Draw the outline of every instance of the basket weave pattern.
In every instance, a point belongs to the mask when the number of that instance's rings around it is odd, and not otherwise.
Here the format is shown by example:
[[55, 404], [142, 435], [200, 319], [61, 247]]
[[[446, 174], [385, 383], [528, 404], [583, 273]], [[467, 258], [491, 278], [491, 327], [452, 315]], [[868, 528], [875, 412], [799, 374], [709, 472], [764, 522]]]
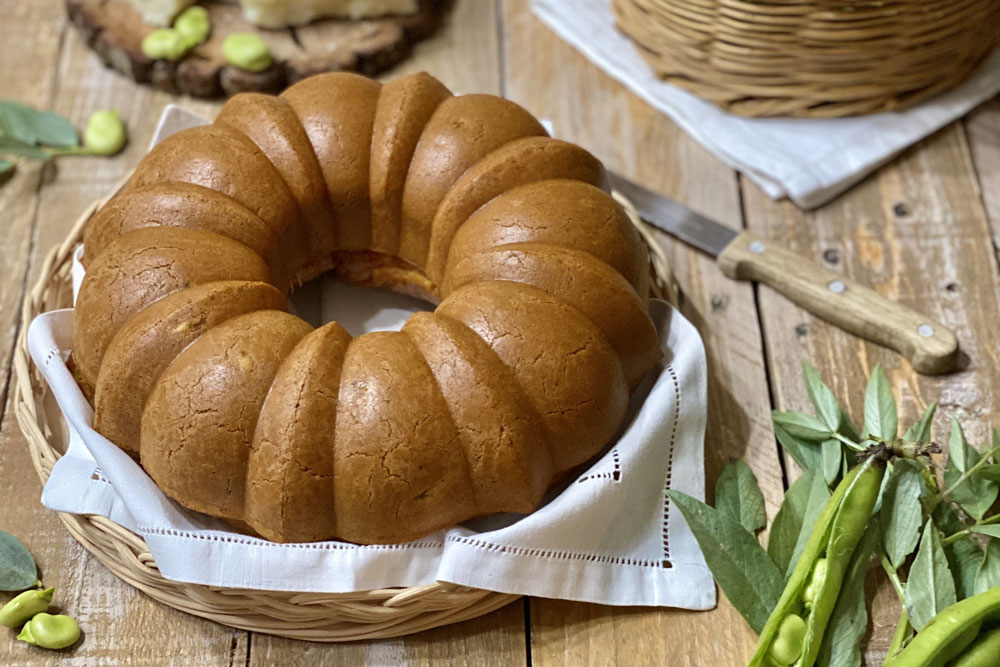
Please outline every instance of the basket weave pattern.
[[[71, 535], [117, 576], [165, 605], [237, 628], [303, 640], [333, 642], [395, 637], [474, 618], [501, 607], [521, 597], [444, 583], [339, 594], [279, 592], [223, 588], [172, 581], [163, 577], [142, 538], [102, 516], [59, 514]], [[72, 306], [72, 254], [82, 239], [83, 226], [104, 201], [96, 201], [86, 209], [65, 240], [46, 255], [38, 280], [24, 300], [20, 333], [14, 350], [14, 411], [29, 446], [32, 462], [44, 486], [61, 454], [54, 446], [52, 434], [62, 432], [61, 416], [54, 416], [42, 406], [49, 389], [37, 369], [31, 364], [27, 344], [27, 328], [34, 317], [44, 312]], [[653, 295], [676, 303], [676, 288], [664, 253], [627, 201], [618, 197], [649, 247]]]
[[748, 116], [789, 116], [837, 117], [903, 109], [959, 85], [1000, 42], [1000, 0], [612, 0], [619, 29], [633, 39], [657, 75], [735, 113]]

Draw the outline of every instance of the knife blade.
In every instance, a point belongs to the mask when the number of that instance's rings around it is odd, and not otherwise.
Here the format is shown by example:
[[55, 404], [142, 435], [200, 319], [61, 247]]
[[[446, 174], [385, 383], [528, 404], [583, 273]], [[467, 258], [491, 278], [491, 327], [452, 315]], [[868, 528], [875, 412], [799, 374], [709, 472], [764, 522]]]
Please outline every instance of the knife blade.
[[941, 374], [953, 369], [958, 357], [958, 343], [954, 333], [941, 323], [829, 270], [774, 243], [757, 237], [746, 231], [734, 230], [689, 209], [682, 204], [609, 172], [608, 177], [613, 188], [633, 203], [643, 220], [686, 243], [715, 257], [724, 274], [736, 280], [752, 280], [769, 286], [809, 312], [853, 334], [895, 350], [907, 358], [918, 373]]

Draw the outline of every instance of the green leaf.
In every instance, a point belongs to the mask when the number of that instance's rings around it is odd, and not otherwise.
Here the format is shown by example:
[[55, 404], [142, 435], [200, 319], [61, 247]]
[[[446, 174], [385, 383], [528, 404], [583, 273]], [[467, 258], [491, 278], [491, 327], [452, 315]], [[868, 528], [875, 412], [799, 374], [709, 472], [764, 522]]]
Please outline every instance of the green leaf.
[[786, 493], [781, 506], [772, 523], [768, 539], [767, 550], [768, 554], [780, 572], [788, 572], [790, 562], [794, 554], [795, 548], [801, 529], [807, 506], [814, 473], [806, 470], [791, 486]]
[[775, 421], [773, 426], [775, 434], [780, 444], [803, 470], [813, 470], [819, 467], [821, 456], [819, 443], [814, 441], [807, 441], [792, 435]]
[[862, 439], [859, 431], [848, 414], [841, 408], [841, 420], [839, 429], [839, 433], [853, 442], [860, 443]]
[[879, 540], [880, 533], [878, 520], [873, 520], [859, 542], [845, 573], [841, 590], [827, 625], [816, 664], [828, 667], [860, 667], [862, 663], [861, 642], [867, 630], [868, 617], [866, 605], [865, 583], [868, 567]]
[[25, 143], [7, 136], [0, 136], [0, 154], [16, 155], [46, 161], [52, 158], [48, 153], [31, 144]]
[[982, 466], [972, 474], [983, 479], [995, 482], [1000, 482], [1000, 464], [987, 464]]
[[984, 526], [974, 526], [970, 528], [971, 531], [977, 533], [1000, 539], [1000, 525], [986, 525]]
[[27, 105], [3, 99], [0, 103], [0, 131], [11, 139], [31, 145], [37, 144], [37, 137], [28, 118], [35, 110]]
[[816, 472], [813, 477], [807, 501], [803, 519], [793, 553], [785, 573], [786, 578], [790, 576], [805, 549], [823, 509], [831, 494], [823, 476], [820, 472]]
[[0, 176], [5, 175], [14, 168], [15, 164], [14, 162], [4, 159], [0, 158]]
[[760, 633], [771, 611], [778, 602], [783, 586], [783, 578], [754, 536], [729, 516], [683, 493], [671, 490], [667, 494], [679, 508], [696, 538], [708, 565], [720, 587], [733, 605], [743, 616], [754, 631]]
[[65, 117], [50, 111], [40, 111], [26, 105], [11, 101], [0, 101], [0, 130], [9, 137], [30, 145], [44, 144], [49, 146], [64, 147], [75, 146], [79, 143], [75, 128]]
[[947, 558], [942, 547], [939, 533], [932, 521], [928, 520], [925, 526], [916, 557], [910, 569], [905, 590], [905, 601], [912, 625], [919, 633], [938, 612], [957, 601], [955, 582], [949, 567]]
[[839, 441], [834, 439], [824, 441], [821, 445], [822, 469], [823, 475], [827, 485], [832, 487], [839, 478], [841, 471], [841, 464], [843, 460], [843, 454], [841, 445]]
[[26, 548], [15, 538], [4, 531], [0, 531], [0, 590], [7, 591], [20, 591], [33, 587], [37, 580], [37, 569], [33, 558]]
[[926, 408], [920, 421], [914, 424], [908, 429], [903, 438], [905, 441], [927, 443], [931, 442], [931, 433], [933, 418], [937, 407], [937, 403], [933, 402]]
[[918, 545], [923, 524], [923, 517], [920, 499], [926, 489], [923, 477], [923, 464], [915, 460], [899, 459], [894, 464], [883, 493], [880, 514], [886, 555], [894, 567], [899, 568]]
[[817, 443], [830, 438], [832, 431], [820, 420], [813, 416], [797, 412], [790, 412], [772, 411], [772, 419], [775, 424], [780, 426], [791, 435], [804, 440]]
[[976, 520], [981, 520], [986, 512], [996, 501], [1000, 487], [997, 482], [972, 474], [960, 484], [956, 486], [963, 473], [978, 463], [982, 455], [967, 442], [960, 426], [953, 422], [949, 448], [950, 454], [944, 472], [945, 488], [950, 490], [949, 495], [951, 499], [958, 503]]
[[32, 119], [33, 128], [40, 143], [47, 146], [62, 147], [70, 147], [79, 145], [79, 140], [76, 130], [67, 118], [50, 111], [39, 111]]
[[[975, 578], [985, 554], [977, 541], [972, 536], [966, 536], [943, 548], [949, 563], [949, 567], [954, 576], [956, 586], [957, 598], [962, 599], [973, 594]], [[943, 502], [937, 505], [932, 513], [935, 524], [942, 533], [948, 535], [954, 534], [963, 530], [967, 527], [949, 503]]]
[[869, 435], [886, 440], [894, 439], [897, 435], [898, 421], [896, 406], [887, 378], [881, 366], [877, 365], [874, 369], [867, 386], [866, 392], [864, 413], [865, 417], [865, 430]]
[[987, 591], [992, 588], [1000, 586], [1000, 542], [995, 541], [991, 541], [987, 549], [986, 555], [981, 564], [975, 578], [973, 593], [976, 594]]
[[755, 532], [766, 526], [766, 513], [764, 499], [753, 472], [747, 463], [738, 459], [733, 461], [723, 469], [716, 486], [715, 505], [717, 509], [739, 522], [748, 531]]
[[839, 429], [842, 410], [833, 393], [823, 382], [816, 370], [807, 362], [803, 362], [803, 371], [807, 389], [810, 399], [817, 410], [819, 418], [831, 431], [835, 432]]
[[949, 454], [949, 462], [953, 464], [956, 470], [961, 473], [966, 472], [975, 461], [970, 462], [968, 454], [971, 447], [968, 442], [961, 426], [957, 420], [952, 419], [951, 424], [951, 431], [948, 444]]

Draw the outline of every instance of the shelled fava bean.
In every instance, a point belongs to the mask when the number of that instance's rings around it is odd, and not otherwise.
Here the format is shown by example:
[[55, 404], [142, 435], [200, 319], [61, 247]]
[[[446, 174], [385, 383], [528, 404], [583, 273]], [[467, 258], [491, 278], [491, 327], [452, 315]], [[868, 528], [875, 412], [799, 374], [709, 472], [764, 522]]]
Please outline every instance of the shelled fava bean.
[[0, 625], [10, 628], [20, 626], [37, 614], [47, 611], [53, 596], [54, 588], [50, 588], [43, 590], [34, 589], [22, 592], [7, 603], [0, 610]]
[[54, 588], [34, 589], [20, 593], [0, 608], [0, 625], [10, 628], [22, 627], [17, 639], [43, 648], [59, 650], [73, 644], [80, 638], [80, 627], [74, 619], [65, 615], [54, 615], [46, 613], [53, 598]]
[[24, 625], [17, 639], [45, 648], [57, 650], [73, 645], [80, 638], [80, 627], [74, 619], [65, 615], [52, 615], [44, 612], [35, 615]]

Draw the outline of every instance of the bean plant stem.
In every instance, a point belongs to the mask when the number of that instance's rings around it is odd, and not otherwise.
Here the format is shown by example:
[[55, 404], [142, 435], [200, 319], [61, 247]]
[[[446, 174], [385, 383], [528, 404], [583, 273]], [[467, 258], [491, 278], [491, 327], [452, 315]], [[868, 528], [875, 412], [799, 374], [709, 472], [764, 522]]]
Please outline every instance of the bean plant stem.
[[68, 147], [47, 147], [43, 150], [53, 156], [70, 155], [94, 155], [93, 151], [83, 146], [72, 146]]
[[990, 525], [1000, 522], [1000, 514], [998, 514], [976, 522], [973, 526], [957, 532], [947, 537], [942, 540], [942, 546], [948, 546], [961, 539], [972, 534], [974, 531], [971, 529], [976, 527]]
[[884, 552], [880, 554], [880, 561], [902, 604], [904, 604], [904, 611], [905, 609], [905, 595], [903, 585], [898, 575], [897, 570], [889, 561]]
[[892, 640], [887, 651], [887, 657], [891, 657], [903, 648], [903, 645], [911, 631], [911, 626], [909, 620], [908, 612], [904, 604], [901, 611], [900, 618], [898, 623]]
[[956, 481], [956, 482], [946, 489], [938, 494], [936, 500], [939, 501], [946, 497], [950, 497], [951, 493], [962, 484], [981, 467], [989, 463], [989, 459], [1000, 453], [1000, 447], [996, 447], [983, 454], [979, 461], [962, 474]]
[[855, 451], [864, 451], [866, 447], [854, 442], [850, 439], [837, 432], [832, 432], [831, 435], [833, 438], [838, 440], [847, 446], [851, 449]]

